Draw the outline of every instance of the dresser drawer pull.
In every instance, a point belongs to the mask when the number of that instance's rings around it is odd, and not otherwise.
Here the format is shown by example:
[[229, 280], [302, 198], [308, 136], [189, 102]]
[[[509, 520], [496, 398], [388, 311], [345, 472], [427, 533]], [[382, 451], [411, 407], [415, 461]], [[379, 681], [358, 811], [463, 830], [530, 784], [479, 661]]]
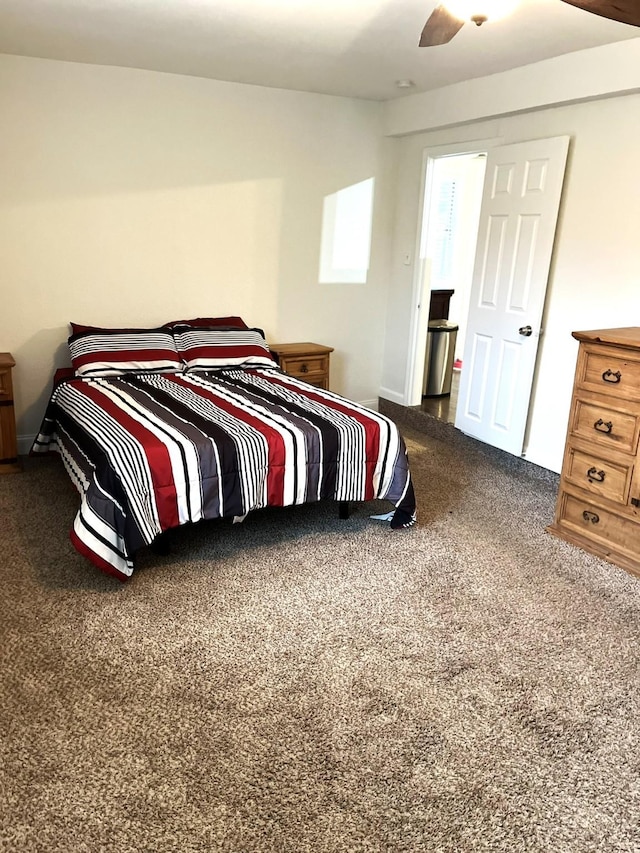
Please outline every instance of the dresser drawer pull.
[[613, 384], [619, 383], [621, 380], [621, 375], [620, 371], [616, 371], [615, 373], [609, 369], [602, 374], [603, 381]]
[[308, 371], [308, 367], [306, 363], [303, 363], [300, 367], [300, 372], [303, 373], [307, 373]]
[[598, 471], [595, 467], [591, 467], [587, 472], [587, 477], [590, 482], [597, 482], [602, 483], [605, 479], [605, 471], [603, 470]]
[[594, 424], [594, 429], [601, 432], [608, 434], [612, 432], [613, 425], [611, 421], [605, 423], [602, 419], [598, 419]]
[[596, 524], [600, 521], [599, 517], [596, 513], [586, 510], [584, 510], [582, 514], [585, 521]]

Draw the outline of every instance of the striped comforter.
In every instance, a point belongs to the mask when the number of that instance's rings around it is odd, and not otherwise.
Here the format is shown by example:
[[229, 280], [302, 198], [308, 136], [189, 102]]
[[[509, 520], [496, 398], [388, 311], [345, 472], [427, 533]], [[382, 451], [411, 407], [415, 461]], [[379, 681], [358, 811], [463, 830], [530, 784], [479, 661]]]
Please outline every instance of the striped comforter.
[[169, 528], [203, 519], [243, 517], [252, 510], [269, 506], [285, 506], [321, 500], [359, 501], [383, 498], [393, 502], [404, 519], [415, 519], [415, 503], [404, 443], [395, 425], [382, 415], [288, 376], [277, 368], [227, 369], [214, 373], [139, 374], [99, 379], [69, 379], [54, 390], [32, 453], [58, 451], [82, 499], [70, 536], [75, 547], [99, 567], [125, 580], [132, 574], [134, 553]]

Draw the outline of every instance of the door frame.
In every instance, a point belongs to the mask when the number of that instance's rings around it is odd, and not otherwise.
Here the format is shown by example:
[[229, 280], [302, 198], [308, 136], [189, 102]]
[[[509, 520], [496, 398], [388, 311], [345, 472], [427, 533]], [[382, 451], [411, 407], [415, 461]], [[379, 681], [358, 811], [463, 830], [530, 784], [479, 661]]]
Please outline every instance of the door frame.
[[426, 223], [426, 202], [432, 189], [434, 161], [449, 156], [486, 153], [492, 148], [504, 144], [504, 137], [496, 136], [490, 138], [433, 146], [423, 149], [421, 169], [421, 181], [414, 253], [414, 269], [412, 289], [408, 355], [405, 379], [403, 405], [408, 406], [420, 405], [422, 398], [422, 383], [424, 368], [424, 355], [426, 346], [430, 281], [428, 263], [420, 257], [423, 233]]

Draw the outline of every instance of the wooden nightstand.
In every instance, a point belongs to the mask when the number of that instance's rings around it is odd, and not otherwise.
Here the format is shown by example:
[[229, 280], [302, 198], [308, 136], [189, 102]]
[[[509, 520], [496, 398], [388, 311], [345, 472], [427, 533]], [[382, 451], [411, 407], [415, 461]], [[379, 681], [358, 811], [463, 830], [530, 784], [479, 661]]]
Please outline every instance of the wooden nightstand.
[[17, 444], [12, 383], [12, 369], [16, 364], [10, 353], [0, 353], [0, 474], [17, 472], [21, 470], [17, 455]]
[[334, 348], [308, 342], [298, 343], [270, 344], [269, 348], [277, 360], [280, 367], [287, 373], [297, 378], [302, 379], [317, 387], [327, 390], [329, 389], [330, 368], [330, 355]]

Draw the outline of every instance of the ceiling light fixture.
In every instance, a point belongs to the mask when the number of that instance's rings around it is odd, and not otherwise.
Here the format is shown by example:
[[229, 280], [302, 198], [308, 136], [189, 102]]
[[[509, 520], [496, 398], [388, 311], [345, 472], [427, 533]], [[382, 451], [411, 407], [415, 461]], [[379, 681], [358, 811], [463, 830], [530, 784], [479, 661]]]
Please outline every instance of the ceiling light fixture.
[[396, 87], [402, 89], [406, 89], [411, 88], [416, 84], [411, 80], [404, 79], [396, 81]]
[[443, 4], [449, 12], [462, 21], [471, 20], [478, 26], [489, 20], [497, 20], [512, 12], [519, 0], [444, 0]]

